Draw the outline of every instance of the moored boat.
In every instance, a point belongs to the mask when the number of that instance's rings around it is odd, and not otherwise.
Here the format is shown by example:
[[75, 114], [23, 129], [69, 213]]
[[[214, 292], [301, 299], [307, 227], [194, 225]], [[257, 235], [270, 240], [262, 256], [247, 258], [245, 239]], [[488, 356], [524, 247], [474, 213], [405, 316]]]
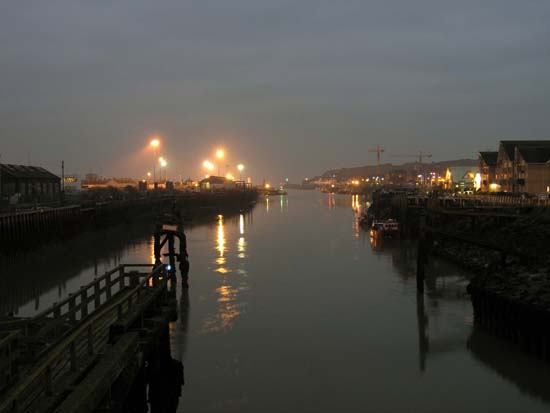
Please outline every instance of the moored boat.
[[374, 234], [379, 235], [386, 237], [395, 237], [399, 236], [399, 223], [391, 218], [387, 220], [373, 220], [371, 226], [371, 230]]

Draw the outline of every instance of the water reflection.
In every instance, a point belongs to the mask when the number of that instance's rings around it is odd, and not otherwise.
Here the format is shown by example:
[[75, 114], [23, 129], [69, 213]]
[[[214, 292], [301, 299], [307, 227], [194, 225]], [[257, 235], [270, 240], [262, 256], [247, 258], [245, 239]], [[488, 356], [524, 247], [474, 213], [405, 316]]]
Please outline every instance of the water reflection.
[[[216, 229], [216, 252], [215, 263], [219, 266], [213, 270], [219, 275], [217, 285], [214, 290], [217, 306], [217, 312], [205, 319], [202, 325], [202, 333], [220, 332], [230, 330], [238, 318], [243, 314], [246, 303], [242, 297], [242, 293], [248, 291], [249, 287], [246, 279], [248, 275], [246, 268], [246, 260], [247, 242], [245, 238], [245, 216], [242, 212], [238, 218], [238, 226], [230, 228], [238, 230], [238, 234], [235, 234], [235, 244], [228, 239], [232, 234], [227, 233], [225, 220], [223, 215], [218, 215]], [[229, 245], [236, 245], [235, 250], [230, 249]]]

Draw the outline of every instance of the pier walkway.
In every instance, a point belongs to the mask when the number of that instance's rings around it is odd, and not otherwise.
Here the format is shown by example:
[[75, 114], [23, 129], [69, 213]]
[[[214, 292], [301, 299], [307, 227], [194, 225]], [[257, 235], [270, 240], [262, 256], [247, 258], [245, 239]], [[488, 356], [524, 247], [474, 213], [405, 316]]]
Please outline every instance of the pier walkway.
[[[137, 396], [129, 398], [146, 403], [145, 393], [147, 384], [145, 369], [146, 361], [154, 357], [157, 362], [169, 358], [168, 336], [168, 323], [177, 317], [175, 294], [175, 280], [167, 270], [165, 265], [135, 264], [125, 264], [114, 268], [32, 318], [0, 317], [0, 412], [84, 412], [100, 410], [114, 411], [116, 406], [126, 401], [130, 392], [137, 392]], [[159, 354], [163, 348], [168, 354]]]

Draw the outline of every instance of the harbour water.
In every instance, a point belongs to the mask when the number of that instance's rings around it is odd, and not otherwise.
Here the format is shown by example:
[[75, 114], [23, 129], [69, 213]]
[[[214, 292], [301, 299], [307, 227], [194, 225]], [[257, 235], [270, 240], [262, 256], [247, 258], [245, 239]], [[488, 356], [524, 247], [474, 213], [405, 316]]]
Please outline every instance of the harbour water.
[[[184, 361], [185, 383], [179, 405], [179, 412], [233, 411], [238, 412], [333, 412], [338, 411], [413, 412], [546, 412], [550, 407], [550, 366], [522, 353], [513, 346], [474, 327], [472, 309], [466, 290], [469, 274], [441, 260], [432, 260], [427, 271], [426, 294], [416, 295], [414, 242], [405, 240], [390, 241], [375, 239], [358, 226], [356, 216], [363, 203], [357, 196], [323, 194], [312, 191], [291, 191], [289, 195], [261, 200], [251, 212], [228, 216], [218, 215], [205, 224], [187, 229], [191, 267], [189, 292], [178, 290], [179, 319], [170, 326], [173, 357]], [[21, 316], [31, 315], [120, 262], [152, 262], [152, 240], [148, 226], [74, 242], [73, 250], [53, 248], [2, 266], [0, 301], [2, 312], [12, 311]]]

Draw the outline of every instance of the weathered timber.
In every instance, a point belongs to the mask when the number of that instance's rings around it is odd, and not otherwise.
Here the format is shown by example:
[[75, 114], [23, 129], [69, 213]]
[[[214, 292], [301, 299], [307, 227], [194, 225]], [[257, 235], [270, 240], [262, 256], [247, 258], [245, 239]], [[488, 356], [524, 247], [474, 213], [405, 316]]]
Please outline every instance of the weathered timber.
[[[168, 292], [170, 282], [163, 265], [124, 265], [116, 268], [35, 317], [23, 320], [14, 320], [12, 326], [19, 326], [16, 337], [21, 337], [20, 352], [9, 359], [10, 366], [14, 366], [19, 375], [6, 382], [4, 394], [0, 399], [0, 412], [31, 411], [51, 411], [57, 407], [74, 406], [74, 399], [81, 403], [76, 410], [66, 407], [64, 411], [92, 411], [105, 401], [110, 389], [120, 373], [136, 363], [135, 356], [140, 354], [137, 363], [144, 363], [148, 346], [177, 314], [173, 294]], [[156, 328], [147, 329], [151, 316], [156, 322]], [[139, 345], [139, 352], [126, 350], [135, 343]], [[140, 273], [134, 269], [151, 268], [151, 273]], [[0, 343], [0, 350], [9, 348], [3, 339]], [[132, 353], [132, 360], [122, 357]], [[160, 322], [154, 315], [160, 313]], [[139, 337], [138, 342], [130, 337]]]

